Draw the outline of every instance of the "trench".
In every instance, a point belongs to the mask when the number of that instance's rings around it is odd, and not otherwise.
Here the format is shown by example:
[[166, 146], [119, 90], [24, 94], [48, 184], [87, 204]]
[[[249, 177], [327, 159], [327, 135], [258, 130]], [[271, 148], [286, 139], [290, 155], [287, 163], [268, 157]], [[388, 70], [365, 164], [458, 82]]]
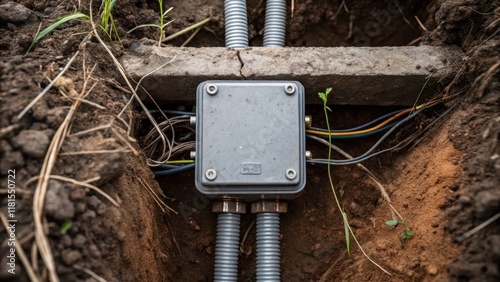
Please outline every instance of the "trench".
[[[346, 251], [344, 228], [341, 215], [337, 210], [328, 179], [326, 166], [307, 164], [307, 182], [305, 191], [299, 198], [288, 201], [288, 213], [281, 216], [281, 256], [283, 281], [311, 281], [356, 280], [361, 277], [371, 277], [364, 280], [385, 281], [385, 274], [372, 265], [358, 262], [363, 259], [359, 251], [353, 250], [353, 256], [349, 256]], [[297, 1], [294, 17], [287, 21], [287, 46], [305, 47], [322, 46], [326, 47], [347, 46], [403, 46], [417, 42], [421, 34], [416, 17], [427, 23], [433, 23], [427, 9], [433, 6], [431, 1], [410, 1], [399, 6], [396, 1], [380, 1], [366, 5], [361, 1], [352, 1], [346, 9], [341, 5], [329, 5], [329, 1], [308, 1], [302, 4]], [[215, 247], [216, 215], [212, 213], [210, 200], [195, 191], [193, 170], [172, 175], [156, 177], [171, 207], [178, 211], [179, 215], [168, 215], [170, 236], [173, 243], [169, 255], [170, 259], [162, 270], [158, 270], [167, 281], [212, 281]], [[365, 243], [371, 240], [370, 229], [376, 225], [390, 238], [385, 249], [399, 248], [399, 241], [392, 230], [383, 229], [383, 218], [389, 219], [389, 213], [377, 190], [356, 166], [332, 167], [332, 176], [343, 207], [347, 212], [354, 230], [360, 234], [358, 239]], [[333, 106], [330, 119], [335, 129], [351, 128], [370, 121], [387, 113], [402, 109], [401, 107], [348, 106]], [[239, 261], [239, 281], [255, 281], [255, 216], [248, 213], [241, 218], [241, 237], [248, 233], [242, 246]], [[410, 162], [408, 153], [403, 150], [371, 159], [363, 163], [386, 184], [392, 187], [391, 182], [405, 183], [405, 176], [399, 174], [401, 163]], [[264, 10], [261, 1], [249, 1], [250, 46], [262, 46], [262, 31], [264, 23]], [[373, 145], [384, 133], [379, 133], [367, 137], [334, 141], [334, 144], [355, 156], [361, 154]], [[427, 124], [437, 115], [433, 113], [425, 113], [403, 127], [384, 143], [386, 148], [396, 143]], [[223, 40], [216, 40], [222, 31], [202, 30], [192, 42], [195, 47], [224, 46]], [[322, 107], [317, 105], [306, 105], [306, 115], [312, 115], [314, 126], [325, 127], [325, 118]], [[306, 149], [312, 151], [314, 156], [326, 157], [328, 147], [308, 139]], [[418, 268], [396, 276], [403, 280], [425, 275], [425, 268]], [[189, 111], [196, 105], [162, 105], [165, 109]], [[144, 136], [150, 129], [144, 120], [137, 136]], [[393, 260], [394, 254], [375, 253], [376, 258], [387, 256], [388, 260]], [[188, 131], [181, 131], [177, 138], [193, 138]], [[404, 210], [408, 210], [408, 202], [394, 203]], [[181, 44], [187, 36], [174, 40], [173, 45]], [[189, 154], [185, 153], [180, 159], [189, 159]], [[180, 1], [172, 1], [171, 6], [176, 6]], [[399, 268], [390, 264], [389, 269], [394, 270]], [[438, 107], [436, 113], [444, 110]]]

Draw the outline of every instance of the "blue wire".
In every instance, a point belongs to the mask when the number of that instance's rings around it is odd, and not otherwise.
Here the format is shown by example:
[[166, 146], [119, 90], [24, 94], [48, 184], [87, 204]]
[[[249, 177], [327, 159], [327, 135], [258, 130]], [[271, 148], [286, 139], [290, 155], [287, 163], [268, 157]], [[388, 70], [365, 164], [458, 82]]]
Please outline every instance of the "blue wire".
[[183, 165], [167, 164], [162, 164], [158, 166], [154, 166], [150, 168], [153, 170], [165, 170], [178, 168], [182, 166]]
[[194, 169], [195, 165], [196, 164], [187, 164], [189, 165], [185, 165], [179, 166], [176, 168], [164, 170], [154, 171], [152, 172], [156, 175], [154, 176], [160, 176], [169, 175], [185, 171], [189, 170]]
[[[416, 116], [427, 107], [424, 107], [412, 113], [399, 122], [391, 128], [367, 151], [361, 155], [347, 160], [329, 160], [330, 164], [335, 165], [344, 165], [355, 164], [366, 160], [382, 153], [390, 151], [398, 147], [402, 142], [397, 145], [387, 149], [382, 150], [378, 152], [372, 154], [373, 151], [393, 132], [399, 127], [406, 122]], [[328, 163], [328, 160], [324, 159], [317, 159], [313, 160], [309, 160], [308, 162], [324, 163], [324, 162]]]
[[[389, 113], [382, 116], [374, 120], [360, 126], [348, 129], [336, 130], [331, 130], [331, 132], [338, 133], [343, 132], [347, 132], [360, 130], [372, 125], [382, 120], [392, 116], [396, 114], [405, 110], [407, 109], [402, 109], [404, 110], [400, 110]], [[320, 131], [327, 132], [328, 130], [326, 129], [314, 127], [310, 127], [310, 129]]]
[[165, 113], [177, 115], [183, 115], [194, 116], [197, 115], [193, 112], [178, 111], [172, 110], [163, 110]]

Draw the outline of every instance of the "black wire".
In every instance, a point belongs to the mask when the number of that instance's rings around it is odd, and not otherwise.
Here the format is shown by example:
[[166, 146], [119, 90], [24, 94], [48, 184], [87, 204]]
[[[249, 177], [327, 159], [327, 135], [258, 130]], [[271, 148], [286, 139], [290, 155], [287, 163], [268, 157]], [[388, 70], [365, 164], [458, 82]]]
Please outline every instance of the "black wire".
[[[425, 109], [425, 107], [412, 113], [408, 116], [399, 122], [382, 136], [373, 146], [360, 156], [347, 160], [330, 160], [330, 164], [335, 165], [347, 165], [356, 164], [383, 153], [389, 151], [393, 150], [405, 142], [403, 141], [392, 147], [387, 149], [382, 150], [378, 152], [371, 154], [370, 153], [376, 149], [387, 137], [399, 127], [409, 120], [416, 116]], [[307, 162], [314, 163], [328, 163], [328, 160], [324, 159], [317, 159], [315, 160], [310, 160]]]
[[[401, 110], [400, 110], [389, 113], [377, 118], [376, 119], [362, 125], [352, 128], [348, 129], [344, 129], [336, 130], [332, 129], [331, 132], [338, 133], [343, 132], [347, 132], [360, 130], [372, 125], [376, 123], [381, 120], [385, 119], [399, 113], [400, 112], [405, 111], [405, 109]], [[327, 132], [327, 129], [320, 128], [314, 127], [310, 127], [310, 129], [320, 131]]]

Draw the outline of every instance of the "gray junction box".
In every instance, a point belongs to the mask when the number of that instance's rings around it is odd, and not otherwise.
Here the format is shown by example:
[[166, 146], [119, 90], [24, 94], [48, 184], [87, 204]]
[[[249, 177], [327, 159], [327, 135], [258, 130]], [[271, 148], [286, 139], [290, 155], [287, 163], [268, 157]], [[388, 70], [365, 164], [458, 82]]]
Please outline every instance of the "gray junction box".
[[288, 199], [297, 197], [306, 185], [305, 134], [305, 118], [304, 87], [298, 81], [205, 81], [197, 87], [195, 184], [199, 192], [211, 198], [235, 198], [245, 200], [270, 199]]

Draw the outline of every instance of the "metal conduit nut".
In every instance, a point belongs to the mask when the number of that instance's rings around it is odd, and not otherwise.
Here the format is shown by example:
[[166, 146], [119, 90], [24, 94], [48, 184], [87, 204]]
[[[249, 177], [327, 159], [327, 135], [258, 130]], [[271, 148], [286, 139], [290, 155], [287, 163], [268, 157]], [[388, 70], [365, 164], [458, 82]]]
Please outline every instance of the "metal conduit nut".
[[286, 0], [267, 0], [266, 3], [265, 21], [264, 36], [264, 41], [263, 43], [264, 47], [285, 47], [286, 16]]
[[223, 201], [219, 202], [214, 202], [212, 205], [212, 212], [217, 213], [229, 213], [242, 214], [246, 213], [246, 204], [244, 203], [239, 202], [235, 201]]
[[226, 47], [230, 48], [241, 49], [248, 47], [248, 30], [247, 11], [246, 0], [225, 0], [224, 4], [225, 24], [225, 37]]
[[251, 213], [286, 213], [287, 211], [287, 203], [283, 202], [273, 201], [258, 201], [260, 202], [256, 202], [252, 203], [251, 208]]

